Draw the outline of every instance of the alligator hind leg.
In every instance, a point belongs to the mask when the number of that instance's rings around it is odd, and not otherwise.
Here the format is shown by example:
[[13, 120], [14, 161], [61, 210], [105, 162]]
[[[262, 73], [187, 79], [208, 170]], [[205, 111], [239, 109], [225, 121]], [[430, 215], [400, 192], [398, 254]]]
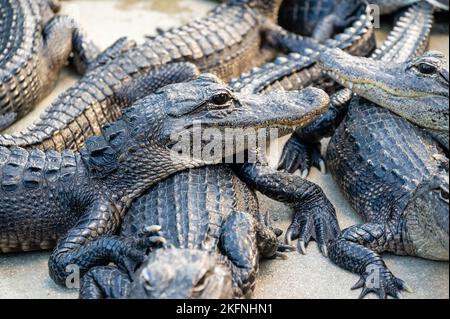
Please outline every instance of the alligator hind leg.
[[89, 270], [82, 278], [80, 284], [80, 288], [79, 299], [118, 299], [123, 298], [129, 295], [131, 285], [131, 281], [129, 276], [114, 266], [101, 266], [99, 267], [95, 267]]
[[379, 297], [384, 299], [389, 295], [395, 298], [401, 298], [401, 290], [410, 291], [410, 290], [403, 280], [395, 277], [388, 268], [378, 253], [387, 250], [391, 250], [397, 246], [395, 240], [399, 237], [391, 233], [394, 227], [388, 225], [368, 223], [360, 226], [353, 226], [343, 231], [340, 237], [329, 245], [329, 255], [331, 260], [340, 267], [360, 275], [360, 280], [351, 289], [363, 288], [359, 297], [362, 298], [371, 292], [376, 293]]
[[50, 57], [50, 62], [53, 67], [58, 68], [62, 67], [68, 60], [71, 54], [73, 54], [72, 61], [76, 70], [81, 74], [83, 74], [87, 71], [89, 64], [93, 62], [97, 56], [99, 52], [98, 48], [90, 41], [86, 37], [82, 32], [79, 27], [73, 19], [67, 16], [56, 16], [49, 21], [45, 26], [43, 32], [46, 52], [46, 56]]
[[126, 37], [121, 37], [115, 42], [110, 46], [98, 55], [88, 66], [90, 71], [91, 70], [111, 62], [123, 54], [136, 47], [137, 43], [133, 40], [130, 40]]

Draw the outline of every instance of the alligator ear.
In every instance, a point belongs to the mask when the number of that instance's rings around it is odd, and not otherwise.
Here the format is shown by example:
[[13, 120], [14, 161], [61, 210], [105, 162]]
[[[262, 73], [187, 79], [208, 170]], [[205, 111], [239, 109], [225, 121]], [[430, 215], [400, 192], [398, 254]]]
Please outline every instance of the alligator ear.
[[118, 163], [117, 159], [118, 155], [117, 151], [112, 148], [106, 141], [103, 136], [96, 136], [90, 138], [86, 140], [85, 147], [81, 152], [82, 159], [89, 170], [91, 174], [98, 178], [103, 178], [107, 176], [107, 174], [117, 169], [118, 167]]

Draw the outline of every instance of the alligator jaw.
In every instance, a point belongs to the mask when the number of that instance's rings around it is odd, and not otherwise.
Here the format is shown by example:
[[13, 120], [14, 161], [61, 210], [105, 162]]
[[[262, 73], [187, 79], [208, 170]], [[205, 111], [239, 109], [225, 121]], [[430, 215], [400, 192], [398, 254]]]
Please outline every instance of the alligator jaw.
[[[319, 58], [319, 64], [328, 75], [340, 84], [350, 89], [355, 93], [397, 114], [426, 129], [433, 131], [448, 131], [448, 98], [448, 67], [446, 70], [444, 59], [440, 53], [430, 52], [417, 59], [402, 63], [389, 63], [351, 56], [341, 50], [335, 49], [324, 52]], [[434, 75], [424, 75], [415, 70], [416, 65], [421, 64], [421, 60], [435, 61], [440, 70]]]
[[305, 125], [318, 116], [326, 111], [329, 103], [329, 97], [323, 90], [315, 88], [307, 88], [301, 91], [281, 92], [274, 92], [258, 95], [236, 95], [240, 105], [236, 111], [228, 114], [222, 118], [208, 119], [200, 122], [207, 127], [214, 127], [221, 128], [225, 127], [240, 128], [267, 128], [271, 127], [292, 128]]

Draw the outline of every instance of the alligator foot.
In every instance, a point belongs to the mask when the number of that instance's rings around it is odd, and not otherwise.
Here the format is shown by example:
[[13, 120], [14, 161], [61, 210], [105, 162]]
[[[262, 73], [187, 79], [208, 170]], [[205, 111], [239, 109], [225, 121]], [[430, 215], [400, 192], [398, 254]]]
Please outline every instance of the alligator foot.
[[138, 266], [152, 250], [159, 248], [166, 243], [166, 239], [162, 235], [161, 230], [161, 226], [157, 225], [153, 225], [142, 228], [137, 234], [130, 238], [123, 239], [124, 248], [118, 256], [116, 261], [119, 269], [124, 269], [130, 274], [134, 272]]
[[366, 271], [361, 276], [359, 280], [351, 289], [353, 290], [363, 288], [359, 297], [361, 299], [371, 292], [376, 294], [380, 299], [386, 299], [388, 295], [397, 299], [401, 298], [401, 291], [403, 290], [409, 292], [413, 291], [408, 287], [404, 281], [400, 279], [395, 277], [387, 268], [381, 265], [375, 265], [371, 264], [366, 267]]
[[311, 167], [317, 167], [324, 175], [326, 172], [326, 165], [320, 151], [321, 147], [320, 142], [314, 143], [308, 143], [294, 135], [293, 135], [284, 146], [282, 155], [277, 169], [293, 174], [296, 170], [300, 170], [302, 178], [306, 178], [309, 174]]
[[326, 257], [328, 256], [328, 250], [327, 246], [329, 242], [337, 238], [340, 233], [340, 230], [334, 209], [331, 203], [326, 202], [321, 205], [314, 204], [314, 208], [310, 209], [306, 205], [296, 212], [293, 222], [289, 227], [286, 233], [285, 238], [286, 244], [291, 245], [293, 239], [298, 239], [297, 247], [300, 253], [306, 254], [306, 248], [310, 240], [313, 239], [318, 243], [321, 253]]

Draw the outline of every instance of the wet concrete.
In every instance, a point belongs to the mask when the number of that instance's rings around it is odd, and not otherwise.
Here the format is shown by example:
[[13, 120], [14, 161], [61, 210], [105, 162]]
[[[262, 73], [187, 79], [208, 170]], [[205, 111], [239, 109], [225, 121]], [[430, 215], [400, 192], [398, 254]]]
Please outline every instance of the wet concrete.
[[[209, 9], [215, 6], [216, 2], [200, 0], [116, 0], [73, 0], [63, 2], [63, 12], [75, 17], [103, 49], [122, 36], [128, 36], [141, 42], [145, 35], [155, 34], [157, 27], [165, 29], [185, 23], [205, 14]], [[304, 256], [291, 252], [287, 261], [278, 260], [262, 261], [254, 298], [356, 298], [359, 292], [348, 289], [358, 280], [356, 276], [337, 267], [320, 255], [316, 244], [312, 242], [308, 247], [308, 254]], [[76, 298], [78, 292], [56, 286], [48, 275], [47, 262], [50, 252], [35, 252], [0, 256], [0, 298]], [[385, 255], [384, 259], [394, 274], [405, 280], [415, 291], [410, 294], [404, 294], [404, 298], [449, 298], [449, 273], [448, 262], [435, 262], [412, 257]], [[345, 227], [362, 222], [340, 192], [329, 174], [323, 176], [314, 168], [309, 179], [321, 186], [336, 208], [341, 227]], [[62, 73], [58, 86], [52, 94], [46, 99], [28, 116], [10, 128], [9, 132], [20, 130], [31, 124], [56, 96], [75, 83], [78, 77], [72, 71], [66, 70]], [[293, 213], [285, 206], [260, 195], [262, 208], [270, 211], [276, 227], [287, 229]], [[431, 41], [431, 48], [444, 51], [448, 55], [449, 34], [436, 34]], [[273, 166], [277, 161], [278, 153], [272, 150], [269, 160]], [[279, 153], [285, 140], [281, 140], [277, 149]], [[385, 33], [379, 32], [378, 36], [381, 40]]]

